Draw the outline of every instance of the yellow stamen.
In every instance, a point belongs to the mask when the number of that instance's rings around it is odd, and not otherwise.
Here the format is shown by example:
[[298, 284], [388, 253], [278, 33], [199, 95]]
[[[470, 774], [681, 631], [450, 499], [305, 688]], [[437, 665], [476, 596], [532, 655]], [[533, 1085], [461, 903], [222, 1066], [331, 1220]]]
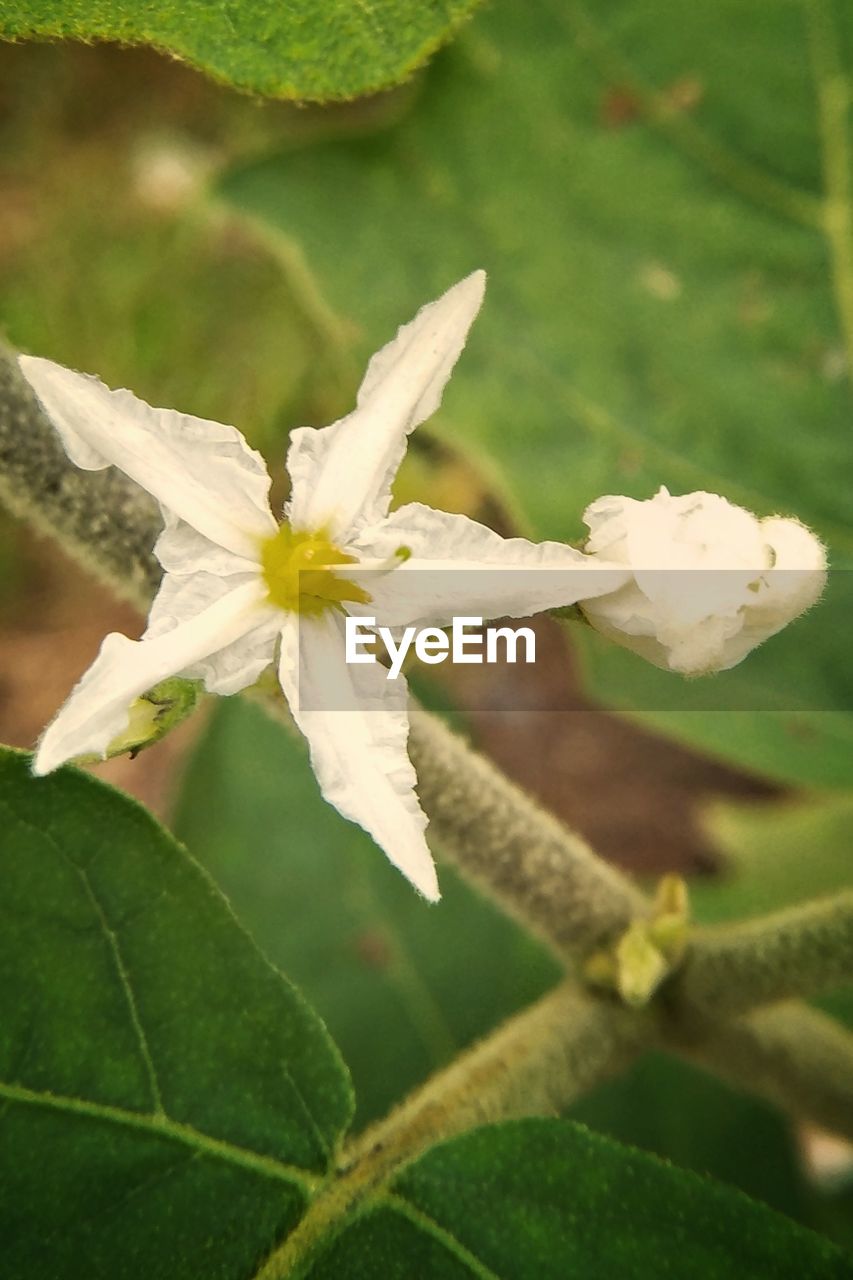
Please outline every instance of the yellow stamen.
[[264, 542], [261, 549], [261, 561], [270, 601], [280, 608], [314, 617], [331, 608], [342, 609], [343, 602], [370, 603], [371, 597], [363, 588], [337, 573], [330, 571], [332, 567], [355, 563], [357, 558], [341, 551], [330, 539], [325, 530], [295, 531], [284, 522], [274, 536]]

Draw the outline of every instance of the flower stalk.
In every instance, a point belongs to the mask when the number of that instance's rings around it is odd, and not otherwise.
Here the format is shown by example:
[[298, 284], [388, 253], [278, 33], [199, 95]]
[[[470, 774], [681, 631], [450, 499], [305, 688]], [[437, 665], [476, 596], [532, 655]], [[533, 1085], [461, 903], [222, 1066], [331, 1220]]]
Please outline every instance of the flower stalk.
[[623, 873], [597, 856], [582, 838], [551, 816], [435, 716], [413, 706], [410, 719], [410, 752], [418, 774], [420, 798], [430, 817], [432, 834], [445, 857], [498, 904], [549, 944], [564, 961], [581, 961], [592, 951], [615, 941], [645, 909], [645, 898]]
[[690, 955], [674, 983], [669, 997], [696, 1015], [718, 1018], [734, 1017], [756, 1007], [795, 997], [813, 997], [849, 981], [853, 970], [853, 889], [835, 896], [801, 904], [761, 918], [698, 932], [692, 939]]
[[344, 1147], [339, 1169], [309, 1207], [298, 1226], [261, 1267], [253, 1280], [282, 1280], [304, 1274], [311, 1261], [355, 1212], [384, 1190], [397, 1174], [431, 1147], [479, 1125], [561, 1111], [596, 1084], [625, 1068], [655, 1035], [652, 1019], [585, 993], [566, 982], [506, 1023], [421, 1087], [385, 1118]]
[[0, 342], [0, 501], [11, 513], [27, 520], [39, 531], [57, 538], [61, 546], [122, 598], [146, 610], [163, 575], [152, 549], [164, 524], [157, 504], [146, 492], [115, 471], [84, 473], [71, 465], [58, 436], [18, 368], [16, 353]]
[[709, 1019], [701, 1030], [694, 1028], [684, 1036], [671, 1021], [666, 1035], [667, 1046], [736, 1087], [762, 1098], [802, 1120], [806, 1120], [853, 1141], [853, 1034], [823, 1013], [795, 1000], [757, 1010], [747, 1017], [731, 1020]]

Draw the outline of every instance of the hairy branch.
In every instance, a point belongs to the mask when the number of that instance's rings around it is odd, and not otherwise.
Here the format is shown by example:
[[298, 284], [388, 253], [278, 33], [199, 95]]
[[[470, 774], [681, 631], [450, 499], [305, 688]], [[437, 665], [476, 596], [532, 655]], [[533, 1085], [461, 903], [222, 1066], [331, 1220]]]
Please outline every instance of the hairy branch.
[[826, 1015], [797, 1001], [776, 1005], [731, 1022], [709, 1021], [703, 1034], [688, 1040], [668, 1040], [669, 1046], [734, 1085], [778, 1105], [789, 1113], [817, 1124], [853, 1140], [853, 1034]]
[[583, 958], [592, 950], [612, 942], [627, 929], [633, 918], [646, 910], [646, 900], [622, 873], [595, 854], [582, 838], [567, 829], [436, 718], [414, 705], [411, 710], [410, 753], [418, 775], [420, 798], [430, 818], [432, 832], [442, 851], [471, 879], [523, 923], [534, 930], [565, 958]]
[[695, 935], [687, 961], [671, 986], [671, 999], [696, 1015], [730, 1018], [762, 1005], [797, 996], [813, 996], [848, 981], [853, 973], [853, 889], [830, 898], [814, 901], [747, 922], [703, 931]]
[[57, 435], [19, 371], [14, 352], [0, 344], [0, 501], [14, 514], [29, 520], [39, 531], [55, 536], [63, 547], [124, 598], [146, 609], [163, 573], [151, 550], [163, 523], [157, 502], [113, 468], [95, 473], [82, 471], [71, 465]]

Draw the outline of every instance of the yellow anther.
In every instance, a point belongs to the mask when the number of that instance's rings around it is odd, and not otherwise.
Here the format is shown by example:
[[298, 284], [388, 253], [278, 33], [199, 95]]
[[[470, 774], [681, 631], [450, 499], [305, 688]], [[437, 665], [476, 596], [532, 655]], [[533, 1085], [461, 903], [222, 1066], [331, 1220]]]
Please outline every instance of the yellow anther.
[[264, 542], [260, 552], [263, 574], [271, 602], [284, 610], [316, 616], [331, 608], [341, 609], [345, 601], [369, 603], [371, 597], [363, 588], [333, 570], [337, 566], [356, 563], [356, 558], [341, 551], [331, 540], [324, 530], [294, 532], [288, 524], [282, 524], [275, 535]]

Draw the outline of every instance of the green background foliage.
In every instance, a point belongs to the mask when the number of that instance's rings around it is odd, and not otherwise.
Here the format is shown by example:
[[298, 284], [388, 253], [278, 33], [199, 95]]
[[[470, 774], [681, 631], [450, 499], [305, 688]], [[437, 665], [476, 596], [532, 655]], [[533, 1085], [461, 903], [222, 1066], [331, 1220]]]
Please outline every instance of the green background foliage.
[[[849, 150], [845, 122], [819, 110], [819, 92], [833, 81], [833, 47], [843, 71], [851, 24], [847, 6], [782, 4], [770, 22], [758, 0], [675, 20], [668, 0], [623, 0], [595, 19], [579, 4], [513, 6], [498, 0], [436, 62], [417, 89], [345, 112], [307, 113], [193, 93], [174, 101], [156, 92], [123, 116], [114, 98], [68, 119], [62, 99], [97, 102], [102, 85], [74, 82], [56, 59], [34, 63], [39, 92], [28, 96], [19, 82], [5, 139], [15, 185], [39, 185], [36, 239], [0, 257], [4, 323], [13, 342], [135, 388], [150, 399], [239, 424], [279, 465], [288, 424], [327, 421], [350, 405], [363, 359], [423, 302], [478, 264], [491, 272], [487, 301], [433, 429], [472, 459], [527, 533], [579, 539], [584, 504], [610, 490], [648, 497], [663, 482], [676, 492], [705, 487], [766, 513], [796, 513], [828, 539], [834, 572], [821, 605], [730, 673], [687, 683], [573, 627], [590, 690], [611, 705], [723, 757], [791, 782], [848, 787], [853, 698], [845, 635], [851, 605], [849, 488], [838, 480], [851, 469], [849, 334], [840, 319], [853, 279], [824, 225], [829, 207], [851, 214], [830, 157]], [[166, 142], [210, 174], [226, 170], [217, 188], [235, 214], [230, 223], [210, 219], [212, 193], [201, 180], [189, 210], [145, 208], [145, 149]], [[87, 262], [85, 291], [67, 264]]]
[[92, 0], [8, 0], [0, 17], [0, 36], [8, 39], [45, 38], [97, 39], [149, 45], [175, 55], [234, 87], [273, 97], [320, 101], [344, 99], [388, 87], [405, 77], [433, 51], [474, 7], [475, 0], [376, 0], [369, 4], [352, 4], [345, 0], [300, 0], [282, 5], [271, 0], [246, 0], [215, 5], [196, 0], [189, 3], [170, 3], [165, 0], [143, 6], [124, 0], [97, 3]]
[[[585, 504], [609, 491], [647, 498], [663, 483], [675, 493], [707, 488], [765, 514], [796, 514], [828, 539], [835, 568], [827, 599], [812, 616], [753, 655], [743, 668], [692, 686], [611, 647], [597, 646], [588, 665], [593, 686], [606, 698], [737, 761], [784, 777], [834, 785], [849, 784], [851, 683], [846, 651], [850, 593], [843, 570], [852, 553], [850, 487], [838, 480], [853, 469], [849, 376], [853, 338], [840, 323], [834, 299], [853, 295], [853, 275], [822, 231], [832, 147], [848, 146], [843, 126], [820, 116], [817, 97], [832, 70], [820, 45], [811, 64], [809, 43], [825, 6], [777, 5], [771, 22], [760, 0], [685, 11], [672, 0], [621, 0], [593, 19], [580, 3], [515, 5], [498, 1], [457, 42], [431, 74], [415, 111], [379, 134], [287, 152], [231, 173], [221, 188], [232, 205], [266, 221], [299, 243], [331, 307], [361, 326], [360, 355], [374, 349], [417, 306], [478, 265], [490, 270], [490, 288], [438, 426], [444, 437], [475, 452], [514, 502], [522, 524], [541, 536], [578, 538]], [[851, 37], [851, 10], [837, 6], [838, 43]]]

